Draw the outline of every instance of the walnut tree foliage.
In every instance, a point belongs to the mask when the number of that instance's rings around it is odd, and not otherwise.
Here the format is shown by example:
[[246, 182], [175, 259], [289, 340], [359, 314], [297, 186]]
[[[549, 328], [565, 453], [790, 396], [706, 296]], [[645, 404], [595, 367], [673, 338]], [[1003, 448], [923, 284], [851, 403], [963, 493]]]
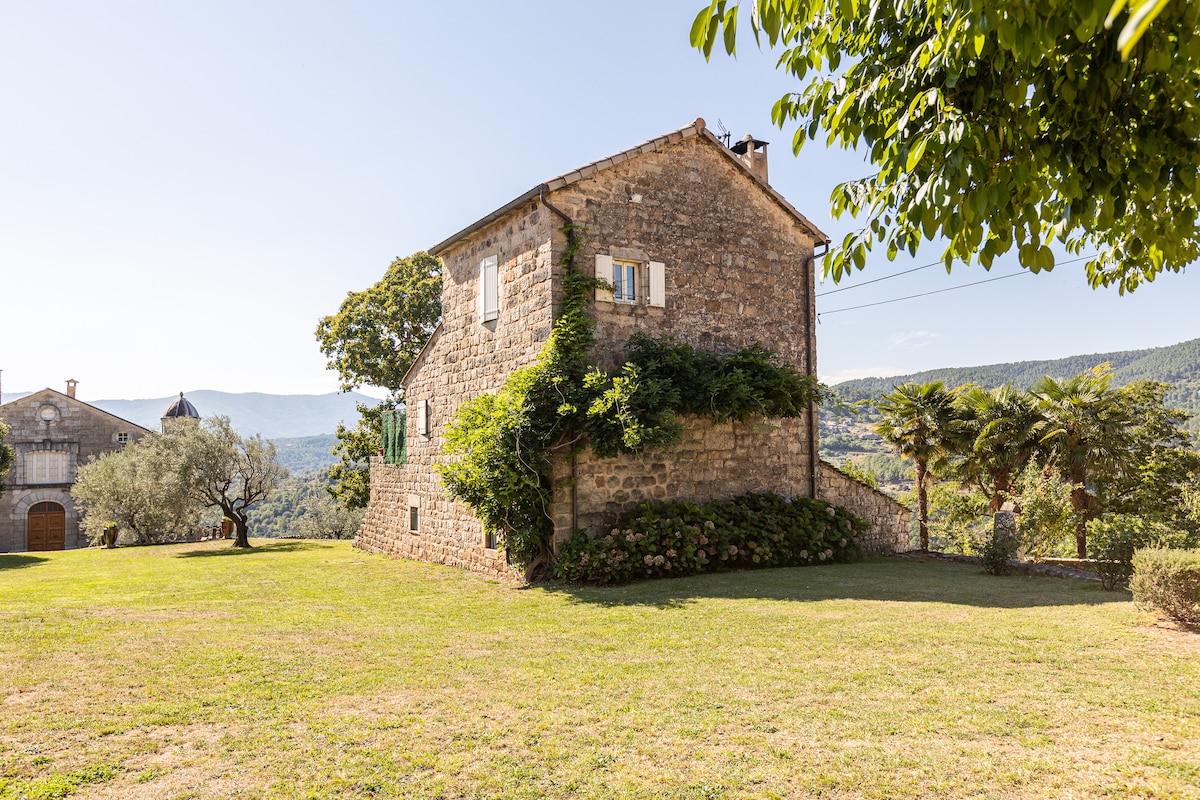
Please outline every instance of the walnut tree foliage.
[[434, 331], [441, 317], [442, 265], [440, 259], [425, 252], [393, 260], [383, 277], [368, 289], [349, 293], [336, 314], [322, 318], [315, 332], [322, 352], [329, 360], [328, 367], [337, 371], [344, 392], [366, 385], [388, 390], [389, 398], [374, 407], [358, 404], [359, 421], [355, 429], [339, 425], [336, 433], [338, 441], [333, 451], [341, 460], [330, 469], [330, 493], [351, 509], [366, 507], [369, 496], [368, 462], [380, 445], [382, 411], [397, 408], [402, 390], [401, 381]]
[[[773, 106], [773, 120], [782, 127], [795, 123], [794, 150], [815, 139], [864, 152], [872, 173], [840, 184], [831, 196], [833, 215], [851, 214], [863, 225], [827, 254], [823, 268], [836, 280], [865, 265], [870, 251], [881, 248], [890, 259], [940, 235], [948, 242], [941, 256], [948, 270], [955, 259], [989, 268], [998, 257], [1016, 248], [1022, 267], [1037, 272], [1054, 268], [1053, 242], [1060, 242], [1070, 253], [1092, 255], [1085, 268], [1091, 285], [1130, 291], [1164, 271], [1179, 271], [1200, 254], [1197, 205], [1200, 159], [1200, 5], [1175, 0], [1112, 4], [1112, 0], [936, 0], [749, 0], [754, 39], [782, 49], [777, 65], [801, 82], [797, 91], [785, 95]], [[739, 4], [714, 0], [694, 19], [691, 43], [709, 57], [719, 36], [727, 53], [736, 53]]]

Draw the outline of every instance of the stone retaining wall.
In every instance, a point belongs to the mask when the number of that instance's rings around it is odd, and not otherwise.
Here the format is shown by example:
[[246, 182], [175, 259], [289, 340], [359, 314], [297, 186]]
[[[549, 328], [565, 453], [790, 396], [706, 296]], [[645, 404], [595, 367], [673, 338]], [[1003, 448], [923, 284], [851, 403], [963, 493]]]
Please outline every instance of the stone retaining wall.
[[867, 521], [870, 527], [860, 540], [865, 553], [873, 555], [894, 554], [909, 551], [911, 511], [889, 496], [850, 477], [829, 462], [821, 461], [819, 479], [819, 498], [845, 508]]

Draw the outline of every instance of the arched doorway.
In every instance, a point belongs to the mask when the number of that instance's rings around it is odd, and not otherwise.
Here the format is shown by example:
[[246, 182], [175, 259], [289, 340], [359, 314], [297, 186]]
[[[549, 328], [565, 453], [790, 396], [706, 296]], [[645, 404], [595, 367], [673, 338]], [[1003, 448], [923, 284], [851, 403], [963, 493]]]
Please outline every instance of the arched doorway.
[[27, 551], [65, 550], [66, 515], [64, 507], [54, 502], [43, 502], [32, 505], [27, 516]]

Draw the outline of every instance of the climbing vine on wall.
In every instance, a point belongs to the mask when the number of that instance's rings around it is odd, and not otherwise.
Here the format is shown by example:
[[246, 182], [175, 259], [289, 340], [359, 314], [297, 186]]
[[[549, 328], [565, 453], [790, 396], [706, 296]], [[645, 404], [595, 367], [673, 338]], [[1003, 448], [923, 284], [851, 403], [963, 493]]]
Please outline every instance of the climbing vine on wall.
[[590, 363], [589, 352], [595, 341], [595, 322], [586, 309], [601, 281], [581, 275], [573, 264], [582, 243], [581, 230], [564, 227], [569, 243], [560, 261], [564, 268], [562, 307], [546, 344], [534, 365], [512, 371], [498, 393], [479, 396], [461, 405], [445, 434], [443, 452], [453, 458], [436, 466], [451, 496], [469, 505], [487, 530], [498, 534], [515, 562], [535, 565], [546, 553], [552, 533], [550, 465], [553, 452], [588, 446], [598, 457], [609, 457], [663, 447], [679, 441], [684, 427], [679, 416], [689, 414], [724, 421], [760, 414], [770, 417], [796, 416], [822, 395], [815, 379], [775, 360], [771, 351], [756, 345], [726, 357], [699, 351], [672, 338], [634, 334], [629, 343], [631, 360], [610, 375]]

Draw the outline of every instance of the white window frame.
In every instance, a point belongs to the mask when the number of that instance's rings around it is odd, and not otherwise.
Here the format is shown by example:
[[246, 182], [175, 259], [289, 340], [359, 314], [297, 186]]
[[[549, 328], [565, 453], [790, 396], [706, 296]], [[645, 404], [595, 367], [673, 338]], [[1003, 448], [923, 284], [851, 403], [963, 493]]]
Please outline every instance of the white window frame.
[[481, 260], [479, 266], [479, 281], [478, 312], [480, 323], [492, 321], [498, 319], [499, 313], [498, 255], [490, 255]]
[[[608, 287], [596, 287], [596, 302], [613, 303], [629, 306], [645, 305], [650, 307], [665, 308], [666, 290], [664, 262], [614, 257], [606, 254], [596, 254], [595, 259], [595, 276], [606, 283]], [[628, 277], [632, 269], [632, 281]]]

